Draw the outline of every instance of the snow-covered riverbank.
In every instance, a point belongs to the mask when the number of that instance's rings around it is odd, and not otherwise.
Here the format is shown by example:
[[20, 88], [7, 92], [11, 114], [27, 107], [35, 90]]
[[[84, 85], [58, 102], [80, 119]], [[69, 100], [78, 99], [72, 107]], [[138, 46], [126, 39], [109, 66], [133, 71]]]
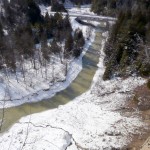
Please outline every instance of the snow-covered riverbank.
[[98, 66], [99, 68], [96, 73], [94, 77], [92, 85], [90, 90], [69, 103], [56, 109], [50, 110], [42, 113], [30, 115], [19, 120], [8, 132], [1, 135], [0, 140], [0, 145], [2, 150], [8, 150], [6, 149], [17, 150], [15, 149], [34, 150], [44, 149], [47, 150], [71, 150], [88, 149], [101, 150], [106, 149], [110, 150], [113, 148], [121, 148], [128, 143], [131, 139], [133, 134], [139, 133], [138, 128], [144, 128], [145, 124], [141, 122], [141, 121], [137, 114], [139, 112], [135, 112], [129, 117], [122, 116], [118, 110], [122, 109], [125, 103], [132, 94], [134, 88], [145, 83], [144, 79], [136, 77], [131, 77], [124, 80], [120, 79], [115, 79], [108, 81], [103, 81], [102, 76], [105, 69], [103, 62], [105, 55], [103, 51], [103, 47], [105, 42], [103, 39], [100, 58]]
[[[75, 32], [75, 29], [80, 28], [83, 32], [83, 34], [86, 40], [86, 44], [85, 45], [82, 53], [80, 57], [76, 59], [70, 60], [68, 60], [69, 63], [67, 75], [65, 77], [65, 64], [60, 64], [62, 63], [58, 60], [57, 59], [55, 66], [49, 65], [47, 67], [48, 81], [45, 77], [44, 79], [42, 72], [45, 72], [45, 68], [43, 67], [42, 71], [38, 71], [38, 73], [33, 69], [29, 69], [29, 63], [27, 66], [29, 71], [26, 74], [26, 82], [24, 82], [22, 75], [19, 79], [19, 82], [17, 82], [16, 77], [15, 75], [11, 76], [12, 77], [8, 79], [10, 80], [4, 79], [3, 74], [1, 77], [2, 81], [0, 84], [0, 108], [6, 107], [4, 108], [20, 105], [24, 103], [32, 102], [36, 102], [41, 100], [46, 99], [53, 97], [56, 93], [68, 87], [73, 80], [77, 77], [79, 73], [82, 69], [82, 58], [85, 54], [89, 47], [92, 43], [94, 41], [95, 33], [95, 29], [92, 28], [87, 26], [83, 26], [76, 22], [74, 17], [70, 19], [70, 21], [73, 29]], [[55, 69], [55, 76], [61, 81], [59, 82], [55, 81], [54, 85], [51, 85], [52, 75], [52, 71], [53, 73], [52, 67], [56, 68]], [[90, 32], [90, 37], [88, 41], [87, 38], [89, 35]]]

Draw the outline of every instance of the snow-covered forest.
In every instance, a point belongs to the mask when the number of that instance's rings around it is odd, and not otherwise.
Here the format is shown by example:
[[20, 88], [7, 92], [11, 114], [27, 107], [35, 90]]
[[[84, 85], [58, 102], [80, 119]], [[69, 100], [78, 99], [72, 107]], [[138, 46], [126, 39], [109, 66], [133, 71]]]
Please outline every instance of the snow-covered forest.
[[36, 93], [37, 91], [50, 89], [55, 83], [62, 82], [66, 80], [66, 76], [69, 69], [70, 64], [74, 59], [79, 57], [82, 52], [85, 42], [85, 38], [89, 38], [90, 43], [90, 30], [83, 34], [80, 28], [73, 28], [71, 23], [76, 22], [72, 19], [71, 21], [68, 15], [63, 16], [61, 13], [55, 13], [54, 15], [50, 15], [48, 12], [42, 16], [44, 10], [38, 4], [31, 0], [27, 1], [28, 0], [18, 1], [13, 0], [9, 2], [5, 1], [1, 2], [2, 11], [1, 12], [0, 33], [1, 31], [0, 56], [1, 57], [0, 62], [1, 92], [0, 99], [11, 100], [17, 100], [29, 96]]
[[111, 78], [115, 76], [124, 76], [124, 77], [132, 75], [139, 75], [143, 77], [149, 77], [150, 73], [150, 37], [150, 2], [145, 0], [146, 1], [132, 0], [121, 0], [123, 1], [117, 0], [112, 0], [108, 1], [102, 0], [94, 0], [93, 2], [92, 9], [94, 12], [103, 15], [116, 16], [117, 14], [118, 19], [116, 23], [110, 32], [109, 40], [108, 41], [105, 48], [106, 58], [105, 60], [106, 64], [106, 68], [103, 79], [104, 78], [106, 80]]

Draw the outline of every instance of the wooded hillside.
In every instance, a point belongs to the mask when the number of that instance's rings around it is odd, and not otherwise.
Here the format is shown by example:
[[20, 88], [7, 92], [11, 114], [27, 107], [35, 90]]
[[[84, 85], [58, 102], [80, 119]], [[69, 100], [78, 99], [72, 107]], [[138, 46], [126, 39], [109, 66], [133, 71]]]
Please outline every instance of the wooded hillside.
[[114, 76], [126, 76], [130, 75], [135, 74], [143, 76], [149, 76], [150, 74], [150, 48], [149, 50], [150, 44], [150, 2], [145, 0], [133, 0], [129, 1], [121, 0], [109, 0], [111, 1], [103, 0], [94, 0], [92, 3], [92, 10], [98, 14], [109, 15], [113, 16], [118, 17], [118, 19], [116, 23], [112, 28], [109, 39], [105, 47], [106, 58], [105, 60], [106, 66], [106, 70], [104, 76], [104, 80], [109, 79], [113, 77]]
[[[12, 0], [9, 2], [5, 0], [1, 4], [2, 10], [0, 14], [0, 58], [1, 56], [0, 63], [0, 70], [5, 72], [10, 71], [15, 72], [18, 70], [22, 70], [23, 66], [22, 65], [24, 61], [28, 59], [32, 62], [39, 61], [40, 64], [43, 65], [50, 60], [50, 56], [53, 54], [66, 58], [71, 57], [78, 57], [81, 53], [84, 42], [84, 38], [81, 30], [76, 30], [73, 37], [72, 32], [72, 28], [70, 23], [69, 16], [63, 17], [60, 13], [56, 13], [54, 16], [50, 16], [48, 13], [44, 16], [41, 15], [41, 11], [37, 3], [33, 0]], [[36, 44], [41, 44], [41, 49], [36, 49]], [[48, 39], [52, 41], [50, 45], [46, 44]]]

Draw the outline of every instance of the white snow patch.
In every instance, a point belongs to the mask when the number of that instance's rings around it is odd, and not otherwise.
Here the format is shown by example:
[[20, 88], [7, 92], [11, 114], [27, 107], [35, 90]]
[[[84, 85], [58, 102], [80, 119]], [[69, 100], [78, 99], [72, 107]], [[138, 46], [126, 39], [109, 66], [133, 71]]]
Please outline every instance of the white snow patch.
[[49, 7], [43, 5], [39, 5], [40, 11], [41, 9], [41, 14], [45, 16], [46, 12], [51, 12], [51, 6], [47, 6]]
[[8, 35], [8, 31], [5, 29], [3, 29], [4, 35], [7, 36]]

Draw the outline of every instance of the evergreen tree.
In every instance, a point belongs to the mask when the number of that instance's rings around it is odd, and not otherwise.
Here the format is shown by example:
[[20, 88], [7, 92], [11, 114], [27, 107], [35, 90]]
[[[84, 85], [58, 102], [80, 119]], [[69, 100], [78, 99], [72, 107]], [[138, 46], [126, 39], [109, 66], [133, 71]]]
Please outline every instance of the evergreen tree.
[[73, 49], [73, 38], [71, 33], [69, 33], [66, 39], [65, 44], [65, 50], [69, 52]]
[[57, 43], [55, 39], [54, 39], [51, 44], [50, 49], [52, 52], [52, 53], [57, 54], [59, 54], [61, 50], [61, 48]]
[[84, 46], [85, 42], [82, 31], [80, 29], [76, 29], [74, 36], [75, 47], [80, 48]]
[[27, 8], [28, 6], [27, 15], [28, 17], [30, 22], [34, 25], [35, 23], [39, 23], [42, 22], [43, 18], [42, 20], [41, 12], [39, 8], [33, 0], [28, 0], [28, 4]]

